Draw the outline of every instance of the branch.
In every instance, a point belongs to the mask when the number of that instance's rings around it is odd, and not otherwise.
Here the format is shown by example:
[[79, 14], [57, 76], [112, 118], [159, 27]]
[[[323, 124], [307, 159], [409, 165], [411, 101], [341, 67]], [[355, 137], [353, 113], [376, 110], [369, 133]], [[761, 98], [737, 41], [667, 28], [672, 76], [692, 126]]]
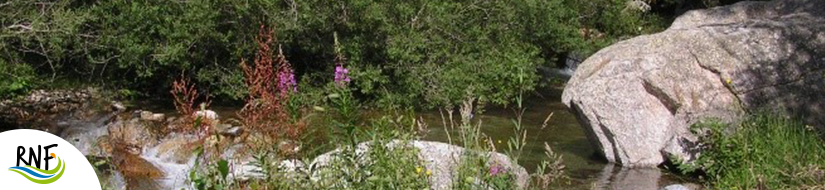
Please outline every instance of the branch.
[[6, 6], [11, 4], [13, 2], [11, 1], [8, 2], [0, 4], [0, 8], [2, 8]]
[[15, 25], [11, 25], [6, 28], [9, 29], [13, 29], [20, 28], [24, 30], [34, 30], [31, 27], [31, 26], [19, 24], [13, 24]]

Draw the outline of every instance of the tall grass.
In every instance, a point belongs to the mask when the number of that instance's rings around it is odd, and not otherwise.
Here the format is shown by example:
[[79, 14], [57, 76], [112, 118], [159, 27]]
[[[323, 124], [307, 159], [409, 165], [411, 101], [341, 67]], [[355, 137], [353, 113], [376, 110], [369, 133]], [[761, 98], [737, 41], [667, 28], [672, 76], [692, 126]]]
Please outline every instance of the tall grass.
[[715, 122], [706, 122], [694, 126], [695, 131], [703, 131], [701, 136], [704, 152], [694, 164], [704, 172], [709, 184], [719, 189], [825, 189], [825, 144], [814, 128], [791, 119], [772, 114], [756, 114], [748, 117], [733, 127]]

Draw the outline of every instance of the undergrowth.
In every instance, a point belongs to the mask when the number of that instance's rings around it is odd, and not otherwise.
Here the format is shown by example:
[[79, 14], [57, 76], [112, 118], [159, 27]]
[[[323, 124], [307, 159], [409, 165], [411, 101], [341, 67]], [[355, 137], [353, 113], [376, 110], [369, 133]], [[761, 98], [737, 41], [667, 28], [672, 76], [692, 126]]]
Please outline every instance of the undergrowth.
[[700, 172], [707, 178], [709, 185], [719, 189], [825, 189], [825, 144], [814, 127], [803, 124], [795, 120], [772, 114], [756, 114], [741, 120], [738, 125], [731, 126], [715, 121], [709, 121], [698, 124], [693, 127], [695, 132], [700, 134], [703, 151], [701, 156], [692, 164], [685, 164], [678, 167], [685, 172]]

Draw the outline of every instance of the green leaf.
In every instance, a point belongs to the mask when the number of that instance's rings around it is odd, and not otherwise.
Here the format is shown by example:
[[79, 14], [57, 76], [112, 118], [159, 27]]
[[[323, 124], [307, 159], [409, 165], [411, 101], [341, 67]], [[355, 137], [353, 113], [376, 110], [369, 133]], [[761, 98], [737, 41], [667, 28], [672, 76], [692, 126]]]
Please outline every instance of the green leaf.
[[222, 159], [219, 161], [218, 162], [218, 170], [220, 171], [221, 175], [222, 178], [226, 178], [229, 172], [229, 168], [228, 163], [226, 160]]

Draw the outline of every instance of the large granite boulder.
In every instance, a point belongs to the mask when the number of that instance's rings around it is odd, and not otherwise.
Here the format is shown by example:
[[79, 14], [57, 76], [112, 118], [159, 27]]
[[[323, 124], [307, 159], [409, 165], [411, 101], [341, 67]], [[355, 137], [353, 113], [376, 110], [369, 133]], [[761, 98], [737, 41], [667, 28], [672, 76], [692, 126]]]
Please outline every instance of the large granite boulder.
[[672, 156], [685, 160], [691, 160], [696, 157], [695, 138], [689, 131], [689, 126], [704, 119], [715, 118], [733, 122], [744, 113], [765, 108], [773, 109], [806, 119], [809, 124], [821, 126], [825, 121], [825, 80], [825, 0], [786, 0], [765, 2], [741, 2], [733, 5], [704, 10], [691, 11], [677, 18], [669, 29], [656, 34], [639, 36], [602, 49], [582, 63], [565, 88], [562, 99], [577, 116], [592, 142], [608, 160], [629, 167], [659, 165]]

